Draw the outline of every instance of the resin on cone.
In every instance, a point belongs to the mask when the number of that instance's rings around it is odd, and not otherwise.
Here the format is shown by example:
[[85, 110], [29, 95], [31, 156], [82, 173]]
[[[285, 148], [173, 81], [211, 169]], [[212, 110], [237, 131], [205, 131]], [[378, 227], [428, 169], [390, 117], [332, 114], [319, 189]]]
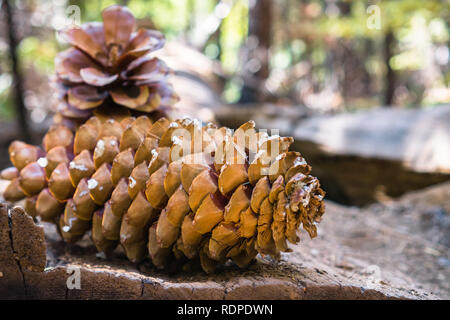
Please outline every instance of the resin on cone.
[[299, 243], [298, 229], [302, 226], [312, 238], [316, 236], [316, 224], [324, 213], [323, 192], [317, 179], [310, 174], [311, 168], [298, 152], [288, 151], [293, 138], [269, 136], [264, 132], [257, 132], [252, 121], [246, 123], [234, 132], [226, 127], [217, 128], [212, 123], [204, 126], [198, 121], [186, 118], [172, 121], [161, 115], [177, 99], [167, 81], [168, 70], [162, 61], [150, 55], [164, 44], [163, 37], [158, 31], [140, 29], [135, 31], [135, 18], [125, 7], [113, 6], [103, 10], [103, 23], [91, 23], [64, 32], [72, 47], [58, 55], [56, 62], [57, 82], [61, 103], [53, 125], [46, 134], [40, 147], [16, 141], [9, 146], [9, 154], [13, 167], [3, 170], [0, 177], [11, 181], [3, 194], [7, 201], [14, 202], [25, 198], [25, 208], [29, 214], [56, 225], [65, 242], [76, 242], [88, 232], [99, 252], [108, 254], [120, 244], [131, 262], [139, 262], [148, 257], [159, 268], [183, 268], [187, 270], [199, 264], [205, 272], [211, 272], [230, 259], [242, 268], [250, 264], [258, 253], [278, 258], [280, 252], [289, 252], [288, 243]]
[[2, 171], [2, 177], [12, 180], [4, 195], [10, 202], [26, 197], [28, 211], [58, 225], [61, 235], [68, 242], [76, 242], [89, 230], [99, 252], [110, 253], [120, 243], [130, 261], [139, 262], [148, 256], [156, 267], [190, 266], [198, 262], [206, 272], [213, 272], [215, 268], [230, 259], [240, 267], [247, 267], [258, 253], [278, 258], [280, 252], [290, 252], [288, 243], [299, 243], [298, 229], [302, 226], [312, 238], [316, 236], [316, 224], [324, 213], [323, 192], [317, 179], [310, 174], [311, 168], [298, 152], [288, 151], [293, 138], [270, 136], [263, 132], [257, 132], [252, 121], [246, 123], [234, 132], [227, 128], [216, 128], [212, 123], [203, 127], [199, 121], [186, 118], [172, 121], [162, 118], [154, 122], [146, 116], [128, 117], [110, 115], [111, 117], [92, 117], [71, 136], [64, 126], [55, 127], [44, 136], [44, 149], [18, 142], [11, 144], [9, 152], [14, 167]]

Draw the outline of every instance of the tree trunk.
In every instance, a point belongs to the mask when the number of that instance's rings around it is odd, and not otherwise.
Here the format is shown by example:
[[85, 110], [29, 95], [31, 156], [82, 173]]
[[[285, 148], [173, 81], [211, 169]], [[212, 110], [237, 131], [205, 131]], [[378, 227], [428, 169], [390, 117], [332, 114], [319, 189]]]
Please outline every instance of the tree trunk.
[[272, 0], [250, 0], [248, 35], [246, 47], [247, 53], [243, 68], [243, 75], [244, 85], [241, 94], [240, 103], [262, 102], [265, 98], [261, 87], [269, 75], [269, 50], [271, 43], [272, 15]]
[[3, 0], [3, 9], [7, 23], [6, 24], [9, 43], [9, 49], [11, 61], [11, 66], [13, 77], [13, 84], [12, 88], [15, 99], [15, 103], [18, 117], [18, 120], [22, 137], [25, 141], [30, 142], [31, 138], [29, 130], [27, 113], [25, 107], [23, 96], [24, 89], [23, 88], [23, 79], [20, 70], [17, 52], [17, 42], [13, 18], [13, 1], [9, 0]]
[[192, 32], [196, 25], [196, 0], [188, 0], [187, 6], [188, 12], [188, 25], [187, 30], [188, 36], [192, 36]]
[[[222, 26], [224, 18], [221, 18], [220, 22], [215, 31], [210, 34], [208, 39], [205, 41], [204, 45], [201, 50], [203, 53], [208, 45], [212, 43], [216, 45], [218, 50], [218, 54], [215, 58], [215, 60], [221, 61], [222, 51], [221, 40]], [[215, 9], [221, 2], [221, 0], [217, 0], [215, 5]]]
[[395, 42], [395, 38], [392, 30], [389, 30], [386, 34], [384, 40], [384, 56], [385, 64], [387, 69], [385, 85], [384, 100], [384, 106], [392, 106], [393, 102], [395, 89], [396, 85], [396, 76], [395, 72], [390, 65], [390, 60], [393, 55], [393, 46]]

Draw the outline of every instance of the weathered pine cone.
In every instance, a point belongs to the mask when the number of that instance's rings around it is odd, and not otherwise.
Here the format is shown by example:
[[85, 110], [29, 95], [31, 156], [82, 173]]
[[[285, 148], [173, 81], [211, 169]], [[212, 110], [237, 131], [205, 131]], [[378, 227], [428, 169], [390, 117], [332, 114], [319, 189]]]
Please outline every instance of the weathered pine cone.
[[324, 213], [323, 192], [317, 179], [310, 175], [310, 167], [298, 152], [288, 151], [292, 138], [273, 136], [255, 130], [253, 121], [246, 123], [234, 132], [224, 127], [218, 129], [212, 124], [203, 126], [196, 120], [182, 119], [171, 122], [162, 118], [153, 123], [147, 116], [135, 117], [92, 117], [73, 134], [65, 126], [55, 126], [45, 135], [43, 149], [20, 142], [11, 143], [9, 153], [14, 167], [2, 171], [2, 177], [12, 180], [4, 195], [7, 200], [16, 201], [25, 197], [28, 213], [40, 216], [42, 220], [57, 223], [64, 241], [73, 242], [79, 240], [89, 229], [98, 251], [108, 254], [120, 243], [130, 261], [139, 262], [149, 255], [154, 265], [163, 268], [174, 264], [181, 266], [196, 260], [206, 272], [212, 272], [216, 267], [230, 259], [240, 267], [246, 267], [258, 253], [279, 258], [279, 252], [289, 252], [287, 242], [295, 244], [300, 240], [296, 232], [301, 224], [311, 237], [316, 237], [316, 224]]
[[81, 26], [65, 30], [62, 34], [72, 47], [58, 54], [55, 60], [56, 78], [56, 85], [60, 102], [55, 121], [65, 123], [69, 128], [73, 128], [87, 120], [95, 110], [106, 111], [113, 109], [117, 112], [126, 110], [134, 116], [152, 112], [156, 114], [164, 113], [178, 98], [167, 81], [169, 70], [163, 61], [151, 54], [164, 45], [164, 37], [159, 31], [142, 29], [135, 31], [135, 18], [127, 8], [119, 6], [111, 6], [102, 11], [103, 23], [86, 23]]

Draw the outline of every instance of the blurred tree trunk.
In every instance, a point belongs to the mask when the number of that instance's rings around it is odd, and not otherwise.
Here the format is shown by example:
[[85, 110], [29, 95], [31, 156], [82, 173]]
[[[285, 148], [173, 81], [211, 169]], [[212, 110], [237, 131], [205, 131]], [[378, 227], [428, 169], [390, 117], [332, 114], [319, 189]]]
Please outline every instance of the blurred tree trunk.
[[[205, 41], [204, 45], [201, 49], [202, 52], [204, 52], [207, 46], [212, 43], [216, 45], [218, 52], [217, 57], [216, 55], [215, 60], [221, 61], [222, 52], [221, 39], [222, 32], [223, 18], [221, 18], [220, 22], [216, 29], [215, 29], [213, 33], [210, 34], [209, 38]], [[221, 2], [221, 0], [216, 0], [215, 7], [216, 8]]]
[[192, 35], [192, 32], [195, 27], [196, 23], [196, 0], [188, 0], [187, 6], [188, 20], [187, 34], [190, 36]]
[[264, 100], [264, 95], [261, 89], [262, 85], [269, 75], [269, 49], [271, 45], [272, 17], [272, 0], [250, 0], [249, 20], [247, 44], [247, 55], [243, 70], [243, 77], [244, 83], [241, 94], [240, 103], [245, 103], [260, 102]]
[[15, 102], [22, 139], [28, 142], [31, 142], [31, 138], [28, 123], [28, 117], [24, 102], [24, 98], [23, 78], [20, 70], [17, 52], [17, 45], [18, 43], [15, 32], [15, 28], [13, 19], [14, 13], [14, 1], [8, 0], [3, 0], [2, 7], [6, 19], [6, 23], [8, 38], [9, 50], [11, 62], [11, 68], [13, 76], [13, 84], [12, 88], [14, 96]]
[[385, 36], [384, 41], [384, 58], [387, 72], [386, 75], [385, 87], [384, 96], [384, 100], [383, 102], [385, 106], [392, 106], [393, 102], [395, 89], [396, 85], [396, 75], [390, 64], [390, 60], [393, 55], [393, 47], [395, 43], [395, 39], [394, 34], [392, 30], [388, 30]]

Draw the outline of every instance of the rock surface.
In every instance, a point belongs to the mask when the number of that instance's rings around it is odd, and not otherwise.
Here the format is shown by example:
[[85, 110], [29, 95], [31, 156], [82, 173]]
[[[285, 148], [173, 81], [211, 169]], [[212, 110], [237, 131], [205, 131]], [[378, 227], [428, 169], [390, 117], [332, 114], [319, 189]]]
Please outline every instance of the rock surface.
[[374, 202], [379, 196], [384, 194], [395, 198], [411, 190], [417, 190], [438, 183], [450, 180], [450, 106], [440, 106], [428, 109], [398, 109], [386, 108], [335, 115], [312, 115], [303, 109], [295, 107], [289, 108], [266, 105], [261, 113], [261, 107], [226, 107], [215, 114], [220, 123], [234, 128], [244, 121], [254, 119], [259, 129], [279, 129], [281, 135], [292, 136], [296, 139], [292, 148], [301, 152], [313, 167], [313, 173], [319, 178], [328, 198], [345, 204], [364, 205]]

